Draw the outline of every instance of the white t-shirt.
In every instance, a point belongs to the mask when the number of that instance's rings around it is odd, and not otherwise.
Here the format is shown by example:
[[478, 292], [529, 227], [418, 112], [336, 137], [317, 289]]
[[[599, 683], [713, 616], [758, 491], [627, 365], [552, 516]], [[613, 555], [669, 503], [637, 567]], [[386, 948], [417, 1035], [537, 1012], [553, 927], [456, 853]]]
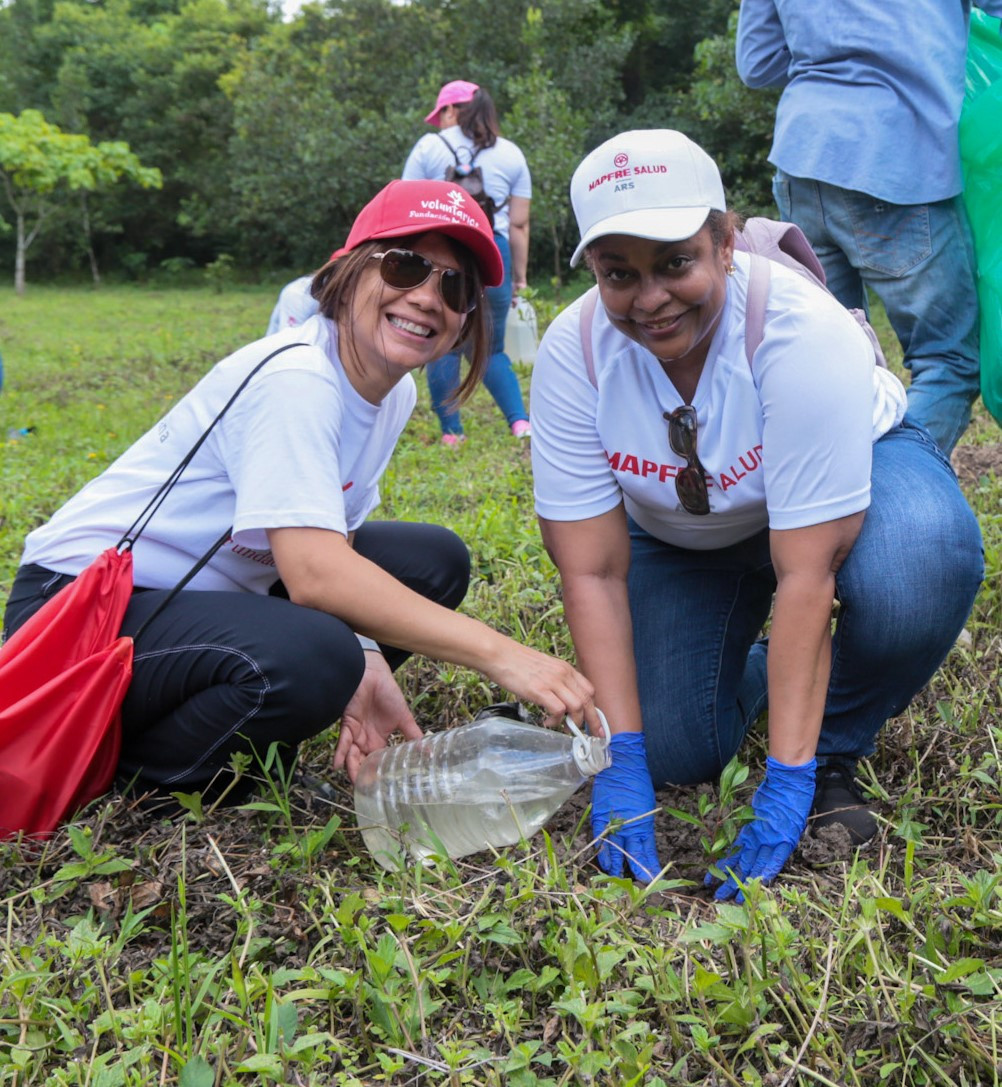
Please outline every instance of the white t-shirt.
[[[494, 221], [494, 231], [507, 238], [509, 234], [509, 209], [506, 202], [510, 195], [530, 199], [532, 194], [530, 173], [524, 155], [517, 145], [500, 136], [494, 146], [476, 152], [473, 143], [457, 125], [441, 130], [441, 135], [457, 153], [462, 163], [467, 163], [476, 155], [474, 165], [481, 168], [485, 190], [498, 206]], [[416, 142], [407, 159], [401, 177], [406, 180], [444, 180], [448, 167], [455, 165], [455, 158], [437, 133], [427, 133]]]
[[282, 288], [270, 318], [266, 335], [271, 335], [283, 329], [299, 326], [318, 312], [319, 304], [310, 293], [313, 275], [306, 275], [293, 280]]
[[416, 402], [416, 386], [409, 374], [376, 406], [354, 391], [340, 364], [334, 323], [319, 315], [302, 326], [247, 345], [219, 363], [149, 431], [27, 538], [21, 563], [36, 563], [58, 572], [77, 574], [104, 549], [116, 544], [254, 366], [283, 343], [304, 343], [281, 352], [258, 372], [217, 425], [155, 514], [133, 549], [135, 585], [150, 588], [172, 588], [231, 524], [234, 534], [190, 584], [192, 588], [266, 592], [278, 577], [265, 530], [281, 527], [318, 527], [346, 534], [361, 525], [379, 502], [378, 482]]
[[622, 499], [629, 514], [652, 536], [689, 549], [719, 548], [744, 540], [767, 526], [778, 530], [804, 527], [856, 513], [869, 506], [872, 443], [903, 418], [906, 402], [903, 386], [888, 370], [876, 367], [872, 347], [854, 319], [834, 298], [789, 270], [773, 263], [763, 338], [750, 368], [745, 351], [745, 309], [749, 264], [746, 253], [734, 253], [736, 273], [727, 280], [727, 300], [692, 402], [698, 418], [697, 454], [706, 471], [711, 513], [702, 517], [685, 512], [678, 501], [674, 479], [686, 461], [671, 450], [664, 415], [684, 402], [652, 354], [612, 326], [599, 300], [591, 329], [597, 388], [590, 383], [581, 349], [580, 299], [555, 319], [540, 344], [531, 384], [532, 454], [536, 511], [554, 521], [580, 520], [608, 512]]

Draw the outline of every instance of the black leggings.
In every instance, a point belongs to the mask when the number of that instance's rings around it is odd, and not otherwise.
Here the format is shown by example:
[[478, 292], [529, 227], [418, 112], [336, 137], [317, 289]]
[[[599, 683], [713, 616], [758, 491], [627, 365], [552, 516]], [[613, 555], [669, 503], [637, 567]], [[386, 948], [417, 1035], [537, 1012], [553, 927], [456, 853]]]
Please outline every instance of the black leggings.
[[[359, 685], [364, 671], [364, 653], [349, 625], [326, 613], [291, 603], [280, 592], [267, 596], [252, 593], [184, 590], [156, 617], [135, 645], [133, 676], [122, 707], [122, 746], [118, 777], [135, 783], [138, 790], [216, 793], [227, 783], [231, 755], [255, 750], [261, 758], [276, 740], [291, 749], [337, 721]], [[362, 526], [354, 536], [355, 550], [428, 599], [454, 609], [460, 604], [468, 588], [470, 565], [467, 549], [457, 535], [439, 526], [414, 523], [374, 522]], [[18, 570], [4, 617], [7, 637], [73, 577], [30, 565]], [[122, 634], [134, 633], [162, 600], [166, 590], [135, 590], [122, 623]], [[394, 670], [410, 655], [402, 649], [381, 647]]]

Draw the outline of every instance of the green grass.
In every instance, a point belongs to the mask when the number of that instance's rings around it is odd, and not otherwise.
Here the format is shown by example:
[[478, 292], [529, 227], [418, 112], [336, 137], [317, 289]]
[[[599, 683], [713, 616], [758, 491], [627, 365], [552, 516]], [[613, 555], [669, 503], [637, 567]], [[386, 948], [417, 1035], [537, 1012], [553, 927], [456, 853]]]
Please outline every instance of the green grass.
[[[240, 810], [203, 811], [194, 797], [184, 820], [160, 820], [113, 795], [47, 841], [0, 844], [0, 1087], [327, 1085], [764, 1085], [997, 1085], [1002, 1077], [1002, 716], [999, 691], [1001, 543], [998, 428], [982, 413], [963, 442], [965, 488], [985, 530], [988, 575], [968, 626], [973, 645], [957, 649], [905, 714], [889, 723], [863, 772], [882, 819], [879, 841], [857, 855], [833, 842], [807, 841], [774, 889], [753, 891], [745, 906], [715, 905], [699, 886], [711, 846], [733, 823], [760, 775], [763, 738], [754, 736], [720, 787], [663, 791], [659, 833], [666, 878], [650, 890], [597, 874], [589, 859], [585, 796], [575, 797], [547, 834], [501, 853], [388, 874], [367, 856], [357, 836], [345, 779], [335, 777], [336, 801], [309, 803], [276, 764], [258, 803]], [[153, 422], [215, 359], [263, 330], [276, 290], [32, 289], [23, 300], [0, 291], [0, 344], [8, 379], [0, 400], [0, 427], [35, 425], [38, 433], [4, 445], [0, 473], [0, 589], [9, 587], [24, 534]], [[527, 447], [512, 440], [483, 390], [464, 413], [469, 442], [444, 450], [421, 381], [419, 405], [384, 484], [384, 515], [435, 520], [457, 529], [472, 545], [475, 579], [464, 609], [537, 647], [571, 655], [554, 576], [535, 529]], [[400, 680], [422, 726], [445, 728], [503, 694], [462, 669], [413, 659]], [[311, 772], [324, 772], [332, 748], [322, 737], [303, 753]]]

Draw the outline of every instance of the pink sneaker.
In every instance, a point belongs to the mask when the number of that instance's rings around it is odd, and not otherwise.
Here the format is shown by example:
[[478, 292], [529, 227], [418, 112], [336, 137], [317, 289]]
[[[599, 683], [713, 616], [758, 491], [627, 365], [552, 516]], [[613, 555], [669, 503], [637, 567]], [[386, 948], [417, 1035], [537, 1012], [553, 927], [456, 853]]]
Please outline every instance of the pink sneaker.
[[441, 444], [450, 447], [456, 447], [466, 441], [466, 437], [465, 434], [446, 433], [441, 436]]
[[527, 420], [516, 420], [511, 426], [511, 433], [517, 438], [524, 438], [531, 437], [531, 423]]

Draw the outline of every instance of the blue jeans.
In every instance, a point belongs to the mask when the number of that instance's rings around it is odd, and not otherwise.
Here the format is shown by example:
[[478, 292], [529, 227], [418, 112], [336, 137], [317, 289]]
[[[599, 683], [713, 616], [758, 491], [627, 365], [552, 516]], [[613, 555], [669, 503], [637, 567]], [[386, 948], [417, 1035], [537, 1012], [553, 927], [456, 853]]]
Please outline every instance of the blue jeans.
[[[873, 753], [877, 734], [887, 719], [901, 713], [944, 660], [968, 616], [984, 572], [980, 530], [946, 458], [923, 429], [906, 421], [874, 444], [871, 501], [860, 535], [836, 577], [836, 594], [840, 604], [832, 648], [832, 671], [817, 753], [819, 764], [833, 757], [853, 760]], [[768, 529], [739, 544], [714, 551], [685, 550], [656, 540], [631, 522], [631, 561], [629, 588], [640, 697], [650, 766], [655, 786], [714, 781], [739, 747], [757, 716], [767, 707], [766, 642], [756, 640], [769, 613], [776, 581], [770, 558]]]
[[973, 244], [961, 197], [924, 205], [893, 205], [865, 194], [778, 172], [772, 187], [781, 218], [801, 226], [824, 267], [829, 289], [845, 306], [867, 309], [867, 286], [880, 298], [903, 349], [904, 364], [912, 376], [907, 396], [909, 417], [926, 428], [944, 451], [950, 452], [970, 421], [971, 407], [979, 393], [978, 305]]
[[[494, 239], [501, 253], [504, 264], [504, 279], [501, 286], [485, 290], [490, 311], [491, 325], [490, 355], [484, 378], [484, 383], [510, 426], [515, 421], [528, 419], [519, 382], [504, 348], [506, 324], [511, 307], [512, 292], [510, 246], [507, 238], [496, 233]], [[443, 433], [464, 433], [459, 412], [449, 401], [460, 383], [460, 351], [449, 353], [427, 367], [426, 372], [432, 405], [439, 419]]]

